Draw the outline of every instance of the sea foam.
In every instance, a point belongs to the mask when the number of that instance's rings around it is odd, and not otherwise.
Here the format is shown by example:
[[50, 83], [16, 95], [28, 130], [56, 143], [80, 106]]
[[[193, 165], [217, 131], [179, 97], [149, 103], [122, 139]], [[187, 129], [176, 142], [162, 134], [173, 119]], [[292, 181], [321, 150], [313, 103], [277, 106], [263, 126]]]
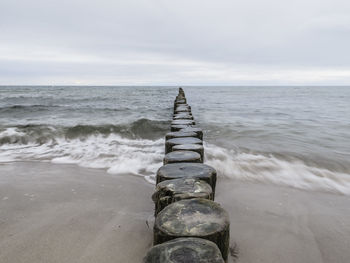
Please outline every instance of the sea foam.
[[[5, 137], [16, 138], [16, 141], [8, 140], [0, 146], [0, 163], [20, 161], [42, 161], [65, 164], [74, 164], [84, 167], [91, 168], [104, 169], [111, 174], [121, 175], [130, 174], [142, 176], [149, 182], [154, 184], [157, 170], [162, 164], [162, 160], [164, 156], [164, 139], [136, 139], [123, 137], [121, 134], [115, 133], [104, 134], [98, 133], [91, 133], [86, 136], [75, 137], [57, 136], [56, 131], [52, 128], [55, 135], [50, 137], [43, 141], [31, 140], [23, 142], [22, 137], [29, 137], [27, 134], [15, 128], [7, 128], [0, 133], [0, 140]], [[205, 163], [216, 168], [219, 176], [240, 180], [288, 186], [308, 190], [325, 191], [350, 195], [350, 174], [333, 171], [323, 168], [309, 165], [299, 159], [283, 159], [272, 154], [266, 154], [242, 151], [238, 148], [228, 149], [209, 143], [205, 143]]]
[[216, 168], [219, 176], [241, 180], [264, 183], [270, 183], [278, 185], [290, 186], [299, 189], [323, 191], [350, 195], [350, 174], [332, 171], [324, 168], [309, 166], [301, 160], [296, 159], [292, 160], [284, 160], [271, 154], [266, 155], [250, 152], [242, 152], [238, 150], [230, 150], [211, 144], [205, 144], [205, 152], [206, 164], [210, 165]]
[[[108, 173], [115, 174], [131, 174], [145, 176], [152, 182], [157, 169], [161, 166], [164, 153], [164, 139], [153, 140], [143, 139], [133, 139], [125, 138], [117, 134], [113, 134], [105, 135], [97, 134], [88, 136], [84, 138], [69, 139], [62, 137], [58, 137], [42, 144], [36, 143], [8, 143], [0, 146], [0, 162], [23, 161], [48, 161], [53, 163], [72, 164], [76, 164], [83, 167], [103, 169], [106, 169]], [[17, 131], [11, 131], [13, 135]]]

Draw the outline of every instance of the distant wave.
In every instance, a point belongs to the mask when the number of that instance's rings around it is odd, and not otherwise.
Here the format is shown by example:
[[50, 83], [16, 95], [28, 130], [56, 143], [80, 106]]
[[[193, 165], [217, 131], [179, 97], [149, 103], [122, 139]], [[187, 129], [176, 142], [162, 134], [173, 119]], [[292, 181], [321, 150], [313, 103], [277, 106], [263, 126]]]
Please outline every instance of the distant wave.
[[264, 183], [270, 183], [294, 187], [299, 189], [312, 190], [316, 190], [350, 195], [350, 174], [332, 171], [325, 168], [311, 166], [296, 158], [292, 159], [288, 158], [284, 159], [271, 154], [266, 154], [247, 152], [242, 152], [238, 150], [230, 150], [211, 144], [205, 144], [206, 163], [216, 168], [218, 172], [219, 176], [241, 180]]
[[35, 105], [14, 105], [2, 107], [0, 107], [0, 110], [15, 109], [25, 109], [32, 108], [49, 107], [54, 107], [56, 106], [42, 105], [39, 104]]
[[0, 107], [0, 113], [4, 113], [13, 114], [19, 112], [28, 112], [28, 113], [32, 112], [34, 113], [39, 111], [48, 110], [60, 108], [63, 110], [77, 110], [83, 112], [88, 110], [89, 111], [94, 111], [115, 112], [122, 112], [127, 110], [131, 110], [131, 108], [129, 107], [116, 108], [112, 107], [104, 107], [88, 106], [84, 106], [80, 105], [75, 107], [72, 105], [63, 104], [51, 105], [38, 104], [35, 104], [31, 105], [12, 105], [8, 106]]
[[143, 118], [130, 123], [118, 125], [112, 125], [108, 124], [104, 125], [78, 125], [69, 127], [65, 127], [45, 125], [19, 125], [15, 127], [8, 127], [0, 128], [0, 145], [9, 144], [44, 144], [48, 142], [63, 138], [67, 140], [72, 139], [79, 139], [83, 140], [93, 135], [97, 135], [108, 136], [112, 134], [118, 134], [127, 138], [154, 139], [163, 137], [169, 127], [169, 122], [145, 119]]
[[66, 129], [65, 134], [66, 138], [71, 138], [86, 137], [86, 136], [99, 134], [108, 135], [112, 133], [116, 133], [124, 135], [130, 137], [135, 138], [154, 139], [158, 138], [163, 137], [165, 133], [169, 128], [169, 121], [158, 121], [146, 119], [140, 119], [131, 123], [123, 125], [79, 125]]
[[27, 111], [31, 112], [34, 111], [36, 112], [42, 110], [46, 110], [50, 108], [55, 108], [60, 106], [52, 105], [43, 105], [37, 104], [35, 105], [14, 105], [2, 107], [0, 107], [0, 113], [15, 113], [18, 111]]

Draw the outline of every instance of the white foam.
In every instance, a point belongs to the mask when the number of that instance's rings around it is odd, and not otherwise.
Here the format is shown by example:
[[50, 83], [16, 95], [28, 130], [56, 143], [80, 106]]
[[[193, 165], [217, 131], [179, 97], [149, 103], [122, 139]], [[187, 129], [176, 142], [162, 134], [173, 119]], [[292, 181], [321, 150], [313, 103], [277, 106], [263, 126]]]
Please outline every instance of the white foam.
[[26, 134], [24, 133], [19, 131], [15, 128], [14, 127], [10, 127], [8, 128], [7, 128], [3, 131], [0, 132], [0, 139], [4, 137], [19, 136], [23, 136]]
[[137, 140], [124, 138], [116, 134], [112, 134], [108, 136], [98, 135], [93, 135], [83, 140], [77, 139], [73, 139], [57, 138], [44, 144], [5, 144], [0, 146], [0, 162], [19, 161], [33, 160], [50, 161], [54, 163], [69, 164], [76, 164], [83, 167], [106, 169], [110, 174], [125, 174], [129, 173], [144, 176], [148, 175], [152, 177], [160, 166], [164, 153], [164, 140], [160, 139], [155, 141], [149, 140]]
[[233, 150], [229, 150], [210, 144], [205, 144], [205, 159], [207, 164], [216, 168], [218, 172], [219, 176], [225, 176], [225, 177], [258, 182], [267, 182], [280, 185], [290, 186], [301, 189], [307, 189], [325, 191], [350, 195], [350, 174], [335, 172], [322, 168], [309, 166], [300, 160], [288, 161], [277, 158], [271, 154], [267, 156], [260, 154], [237, 152]]
[[[124, 138], [117, 134], [110, 134], [109, 136], [99, 135], [92, 135], [83, 139], [73, 139], [57, 138], [43, 144], [27, 143], [29, 144], [12, 143], [0, 145], [0, 163], [19, 161], [49, 161], [54, 163], [75, 164], [83, 167], [105, 169], [112, 174], [131, 174], [142, 176], [150, 183], [155, 183], [156, 170], [161, 166], [164, 155], [164, 139], [155, 140], [133, 139]], [[216, 168], [220, 176], [244, 180], [290, 186], [302, 189], [308, 189], [335, 192], [345, 194], [350, 194], [350, 174], [341, 173], [328, 170], [324, 168], [309, 166], [301, 160], [288, 161], [280, 159], [272, 155], [266, 155], [242, 152], [231, 150], [205, 143], [205, 157], [206, 163]], [[11, 128], [0, 133], [4, 135], [22, 134]]]

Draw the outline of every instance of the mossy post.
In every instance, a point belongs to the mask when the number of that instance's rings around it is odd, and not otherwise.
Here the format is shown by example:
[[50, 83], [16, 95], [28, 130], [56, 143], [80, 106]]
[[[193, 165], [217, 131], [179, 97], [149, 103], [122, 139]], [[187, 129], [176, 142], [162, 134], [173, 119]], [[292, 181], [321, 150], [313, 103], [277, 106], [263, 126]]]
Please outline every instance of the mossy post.
[[213, 195], [213, 191], [210, 185], [204, 181], [192, 178], [186, 179], [176, 179], [164, 181], [158, 184], [157, 184], [155, 193], [153, 194], [152, 199], [155, 204], [155, 215], [156, 215], [167, 206], [170, 204], [181, 200], [197, 198], [202, 198], [210, 200], [214, 199]]
[[222, 258], [221, 253], [216, 244], [210, 241], [198, 238], [178, 238], [153, 247], [154, 248], [150, 249], [143, 261], [145, 263], [182, 263], [186, 262], [190, 263], [224, 263]]
[[215, 192], [217, 178], [217, 174], [216, 170], [212, 167], [201, 163], [174, 163], [168, 164], [163, 166], [158, 169], [156, 177], [156, 184], [167, 180], [192, 178], [202, 180], [208, 183], [212, 187], [214, 194]]
[[222, 253], [222, 257], [226, 260], [228, 256], [229, 246], [229, 228], [230, 226], [228, 214], [220, 205], [212, 201], [201, 198], [196, 199], [182, 200], [171, 204], [166, 207], [157, 215], [154, 226], [154, 246], [173, 239], [181, 237], [196, 237], [209, 240], [215, 243]]

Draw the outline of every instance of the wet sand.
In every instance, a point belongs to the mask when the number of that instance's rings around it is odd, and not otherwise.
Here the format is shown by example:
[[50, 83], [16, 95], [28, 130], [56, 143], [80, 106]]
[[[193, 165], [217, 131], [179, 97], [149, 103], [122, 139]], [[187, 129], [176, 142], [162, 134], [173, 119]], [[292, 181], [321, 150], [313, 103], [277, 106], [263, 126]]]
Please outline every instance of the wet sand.
[[[31, 163], [0, 164], [0, 263], [25, 262], [112, 262], [141, 262], [147, 250], [152, 244], [152, 227], [150, 223], [154, 208], [151, 197], [154, 187], [140, 177], [128, 175], [121, 176], [111, 175], [102, 170], [82, 168], [74, 165], [59, 165], [47, 163]], [[262, 262], [298, 262], [303, 263], [338, 262], [345, 263], [350, 261], [350, 197], [325, 193], [308, 192], [282, 187], [249, 183], [244, 183], [219, 177], [216, 200], [231, 214], [231, 245], [237, 244], [238, 257], [237, 262], [251, 263]]]
[[46, 163], [18, 163], [14, 164], [0, 165], [0, 263], [43, 262], [47, 263], [56, 262], [68, 263], [73, 262], [141, 262], [147, 250], [151, 245], [153, 231], [147, 226], [146, 221], [153, 211], [153, 205], [150, 197], [154, 187], [141, 178], [129, 175], [121, 176], [109, 175], [104, 170], [88, 169], [72, 165], [57, 165]]
[[218, 182], [216, 200], [230, 213], [231, 229], [231, 246], [237, 243], [238, 257], [237, 262], [252, 263], [261, 262], [272, 263], [330, 263], [348, 263], [350, 256], [350, 197], [325, 193], [303, 191], [284, 187], [241, 182], [220, 178]]

